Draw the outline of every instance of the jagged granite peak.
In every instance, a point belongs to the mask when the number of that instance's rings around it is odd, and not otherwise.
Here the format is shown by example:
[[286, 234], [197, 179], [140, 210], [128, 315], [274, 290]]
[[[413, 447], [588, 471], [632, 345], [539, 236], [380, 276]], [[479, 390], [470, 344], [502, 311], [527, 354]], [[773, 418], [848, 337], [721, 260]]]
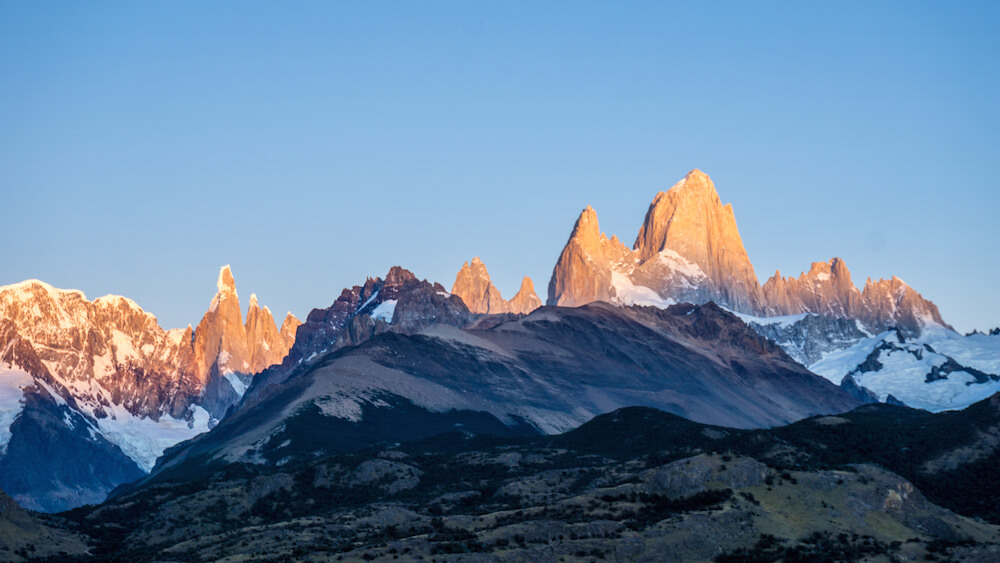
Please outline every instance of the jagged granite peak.
[[236, 290], [234, 277], [233, 277], [230, 265], [227, 264], [220, 269], [220, 271], [217, 283], [217, 291], [219, 295], [231, 294], [236, 296]]
[[836, 257], [826, 262], [814, 262], [808, 272], [804, 272], [797, 278], [782, 278], [779, 271], [764, 284], [763, 289], [770, 315], [793, 315], [803, 313], [811, 313], [836, 318], [857, 319], [869, 330], [877, 333], [892, 327], [898, 327], [910, 334], [918, 334], [929, 323], [951, 328], [943, 321], [936, 306], [924, 298], [899, 278], [894, 276], [889, 280], [867, 281], [862, 291], [854, 285], [845, 261]]
[[363, 284], [343, 289], [340, 296], [328, 307], [311, 311], [297, 329], [294, 343], [280, 365], [273, 366], [255, 377], [242, 400], [240, 408], [259, 402], [275, 390], [296, 371], [309, 368], [311, 364], [344, 347], [357, 345], [377, 334], [385, 332], [414, 333], [434, 324], [457, 326], [467, 326], [479, 317], [471, 312], [460, 297], [449, 293], [440, 284], [418, 279], [413, 273], [399, 266], [393, 266], [383, 279], [369, 277]]
[[552, 305], [574, 307], [597, 301], [613, 301], [615, 294], [612, 285], [612, 264], [629, 260], [633, 254], [615, 237], [609, 240], [600, 230], [596, 211], [589, 204], [581, 213], [576, 222], [569, 238], [555, 266], [549, 283], [547, 304]]
[[259, 307], [254, 293], [250, 299], [245, 326], [246, 336], [249, 349], [249, 373], [258, 373], [270, 366], [281, 362], [288, 350], [288, 346], [284, 337], [280, 334], [272, 314], [268, 307]]
[[501, 314], [505, 313], [526, 314], [542, 305], [534, 291], [533, 284], [529, 278], [525, 277], [519, 291], [511, 301], [504, 300], [499, 290], [493, 285], [486, 267], [479, 257], [475, 257], [471, 263], [466, 262], [459, 271], [452, 288], [451, 293], [461, 298], [471, 312], [479, 314]]
[[533, 282], [529, 276], [524, 276], [519, 290], [509, 302], [509, 305], [512, 313], [521, 314], [527, 314], [542, 306], [542, 303], [535, 290]]
[[297, 329], [302, 325], [302, 321], [295, 317], [291, 312], [287, 312], [280, 329], [280, 333], [283, 340], [284, 340], [286, 349], [290, 349], [294, 343]]
[[869, 326], [882, 330], [892, 327], [898, 327], [912, 334], [919, 334], [922, 328], [930, 324], [936, 324], [953, 331], [954, 329], [943, 320], [937, 307], [934, 303], [926, 299], [900, 278], [892, 275], [892, 279], [873, 281], [868, 279], [861, 293], [863, 309], [859, 317], [862, 322]]
[[577, 306], [595, 301], [664, 307], [677, 302], [704, 303], [712, 301], [738, 313], [760, 317], [795, 315], [805, 313], [859, 320], [868, 331], [877, 332], [896, 325], [914, 334], [929, 323], [947, 327], [935, 306], [897, 278], [867, 283], [864, 290], [856, 289], [844, 260], [837, 258], [814, 264], [797, 278], [783, 277], [778, 270], [762, 287], [759, 283], [737, 228], [732, 205], [723, 205], [710, 177], [695, 168], [667, 191], [658, 193], [648, 209], [632, 250], [626, 249], [614, 236], [610, 239], [600, 232], [596, 213], [589, 205], [581, 214], [552, 272], [547, 299], [548, 305]]
[[731, 204], [722, 204], [711, 179], [700, 170], [694, 169], [667, 191], [659, 193], [651, 204], [634, 245], [638, 260], [645, 262], [667, 251], [671, 251], [697, 266], [705, 275], [712, 301], [738, 311], [751, 313], [763, 310], [763, 299], [758, 282], [739, 233]]
[[221, 375], [227, 372], [250, 373], [250, 351], [234, 279], [229, 265], [221, 268], [217, 287], [218, 291], [212, 300], [210, 308], [196, 327], [194, 335], [194, 345], [196, 368], [196, 375], [201, 382], [207, 382], [214, 371]]
[[862, 296], [852, 282], [851, 275], [844, 261], [840, 258], [835, 257], [826, 262], [814, 262], [808, 272], [804, 272], [797, 278], [782, 278], [779, 271], [763, 285], [763, 292], [768, 303], [768, 312], [773, 315], [790, 315], [807, 312], [840, 318], [858, 318]]
[[758, 314], [763, 313], [763, 295], [737, 229], [731, 205], [722, 205], [711, 179], [699, 170], [694, 170], [669, 190], [658, 194], [649, 207], [633, 249], [629, 250], [614, 235], [610, 240], [600, 232], [595, 211], [590, 206], [581, 214], [557, 263], [550, 282], [548, 305], [576, 306], [595, 301], [664, 306], [678, 302], [706, 303], [712, 301], [737, 311]]
[[[19, 499], [41, 499], [35, 509], [60, 510], [101, 499], [112, 487], [151, 469], [156, 458], [168, 446], [207, 430], [236, 400], [257, 366], [278, 362], [289, 345], [278, 333], [268, 308], [260, 308], [252, 297], [247, 326], [243, 324], [231, 268], [221, 268], [211, 307], [196, 332], [192, 328], [163, 330], [152, 315], [128, 298], [109, 294], [89, 302], [82, 291], [58, 289], [37, 279], [0, 287], [0, 371], [13, 386], [0, 410], [0, 483]], [[219, 366], [234, 366], [246, 359], [247, 373], [229, 379]], [[34, 455], [47, 449], [56, 448], [65, 456]]]
[[492, 282], [486, 267], [479, 257], [475, 257], [471, 263], [465, 262], [457, 274], [450, 293], [460, 297], [472, 313], [485, 314], [496, 314], [509, 312], [508, 305]]

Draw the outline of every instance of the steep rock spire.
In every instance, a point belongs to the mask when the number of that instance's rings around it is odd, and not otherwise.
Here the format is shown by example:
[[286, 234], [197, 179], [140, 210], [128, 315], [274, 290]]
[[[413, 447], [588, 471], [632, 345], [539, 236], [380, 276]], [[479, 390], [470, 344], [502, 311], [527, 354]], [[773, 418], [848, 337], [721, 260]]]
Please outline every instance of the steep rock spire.
[[530, 277], [524, 276], [519, 290], [509, 302], [510, 312], [521, 314], [528, 314], [543, 305], [534, 288], [533, 282]]
[[709, 286], [710, 299], [735, 310], [751, 313], [758, 313], [764, 311], [764, 301], [757, 278], [740, 236], [731, 204], [723, 205], [710, 178], [700, 170], [694, 169], [667, 191], [659, 193], [651, 203], [634, 245], [638, 260], [647, 261], [665, 251], [671, 251], [697, 266], [705, 275]]
[[280, 334], [285, 343], [286, 350], [290, 350], [294, 343], [298, 327], [303, 324], [301, 320], [294, 316], [291, 312], [287, 312], [280, 329]]
[[595, 301], [611, 301], [614, 296], [612, 285], [611, 264], [631, 257], [632, 253], [616, 238], [608, 239], [600, 230], [596, 211], [589, 204], [581, 213], [576, 222], [569, 238], [554, 268], [548, 289], [548, 304], [573, 307], [583, 305]]
[[194, 349], [196, 374], [200, 381], [207, 381], [214, 368], [218, 368], [220, 374], [229, 371], [249, 374], [251, 356], [234, 279], [230, 267], [227, 265], [221, 268], [217, 284], [217, 292], [212, 300], [210, 308], [195, 329]]
[[270, 310], [266, 306], [262, 308], [258, 306], [256, 295], [252, 294], [250, 299], [245, 326], [247, 340], [249, 369], [248, 373], [258, 373], [270, 366], [281, 362], [288, 350], [286, 342], [280, 334]]
[[456, 276], [451, 293], [461, 298], [471, 312], [479, 314], [488, 314], [511, 313], [525, 314], [530, 312], [541, 305], [540, 300], [534, 292], [533, 284], [529, 278], [525, 277], [520, 290], [510, 302], [504, 300], [500, 292], [491, 281], [486, 267], [479, 257], [475, 257], [471, 263], [465, 262]]

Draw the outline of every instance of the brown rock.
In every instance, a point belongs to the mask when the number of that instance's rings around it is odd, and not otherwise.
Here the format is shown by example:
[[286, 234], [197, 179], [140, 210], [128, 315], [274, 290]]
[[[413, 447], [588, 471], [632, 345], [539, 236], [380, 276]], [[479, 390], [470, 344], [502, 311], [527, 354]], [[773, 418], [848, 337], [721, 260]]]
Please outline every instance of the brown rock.
[[526, 314], [541, 306], [541, 302], [534, 290], [532, 281], [527, 276], [523, 280], [520, 290], [510, 302], [504, 300], [499, 290], [492, 284], [487, 269], [479, 257], [475, 257], [471, 263], [465, 262], [457, 275], [451, 293], [461, 298], [471, 312], [479, 314], [498, 314], [509, 313]]
[[[54, 385], [57, 389], [72, 389], [76, 403], [86, 412], [101, 412], [112, 403], [123, 406], [133, 415], [158, 419], [162, 413], [182, 419], [192, 403], [199, 403], [214, 367], [218, 374], [229, 368], [249, 376], [270, 364], [279, 362], [288, 348], [287, 340], [279, 334], [267, 308], [260, 309], [253, 298], [245, 326], [242, 321], [232, 273], [228, 266], [220, 272], [217, 294], [196, 332], [190, 327], [165, 331], [159, 326], [155, 317], [127, 298], [110, 295], [89, 302], [81, 291], [58, 289], [35, 279], [0, 288], [0, 350], [5, 350], [3, 359]], [[285, 323], [291, 327], [298, 321], [292, 317]]]
[[249, 348], [234, 280], [229, 265], [221, 269], [217, 286], [217, 292], [211, 303], [210, 308], [196, 328], [194, 345], [196, 368], [196, 373], [200, 381], [207, 381], [213, 366], [217, 366], [220, 373], [228, 371], [243, 373], [250, 373], [251, 352]]
[[809, 271], [796, 278], [782, 277], [779, 271], [760, 287], [737, 228], [731, 204], [723, 205], [710, 178], [699, 170], [693, 170], [668, 191], [658, 193], [648, 209], [632, 251], [628, 250], [614, 237], [609, 239], [599, 231], [596, 212], [589, 206], [583, 211], [553, 271], [548, 294], [548, 305], [577, 306], [596, 301], [664, 306], [676, 302], [702, 304], [711, 301], [734, 311], [760, 316], [787, 315], [807, 312], [838, 318], [856, 319], [876, 332], [894, 325], [915, 333], [929, 321], [947, 327], [935, 306], [897, 278], [867, 283], [863, 292], [854, 287], [849, 270], [840, 258], [814, 263]]
[[288, 312], [281, 326], [280, 333], [285, 343], [285, 348], [289, 351], [294, 343], [297, 330], [300, 325], [302, 325], [302, 321], [297, 318], [290, 312]]
[[500, 291], [492, 284], [487, 269], [478, 256], [472, 260], [471, 265], [466, 261], [456, 276], [451, 293], [460, 297], [472, 313], [480, 314], [496, 314], [509, 312], [509, 307], [507, 303], [502, 297]]
[[556, 263], [548, 288], [548, 305], [574, 307], [597, 301], [612, 301], [615, 296], [612, 287], [612, 264], [632, 259], [632, 253], [614, 236], [610, 239], [600, 232], [596, 211], [588, 205], [582, 212], [575, 224], [568, 241]]
[[542, 306], [542, 302], [536, 293], [532, 281], [530, 277], [524, 276], [520, 289], [509, 302], [510, 312], [518, 314], [527, 314]]
[[857, 319], [870, 330], [878, 332], [894, 326], [913, 334], [920, 332], [922, 326], [930, 322], [947, 327], [935, 305], [927, 300], [897, 277], [875, 282], [868, 278], [863, 291], [859, 291], [852, 282], [850, 272], [842, 259], [834, 258], [827, 262], [814, 262], [808, 272], [803, 273], [797, 278], [782, 278], [779, 271], [764, 284], [763, 290], [768, 306], [768, 313], [774, 315], [787, 315], [808, 312], [838, 318]]
[[259, 308], [256, 295], [252, 294], [250, 299], [245, 328], [250, 357], [249, 361], [250, 367], [248, 373], [258, 373], [269, 366], [280, 363], [288, 351], [285, 340], [279, 332], [272, 315], [268, 307]]

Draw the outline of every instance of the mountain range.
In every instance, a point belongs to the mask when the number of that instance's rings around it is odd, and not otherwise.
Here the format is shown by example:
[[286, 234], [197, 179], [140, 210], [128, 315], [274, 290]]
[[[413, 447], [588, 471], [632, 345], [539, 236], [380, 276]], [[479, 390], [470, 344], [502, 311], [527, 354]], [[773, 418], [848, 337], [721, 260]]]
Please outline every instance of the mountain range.
[[450, 291], [399, 267], [344, 291], [329, 307], [313, 309], [302, 323], [289, 313], [279, 329], [270, 311], [252, 295], [244, 318], [230, 267], [222, 267], [210, 308], [195, 328], [162, 330], [153, 316], [125, 297], [107, 296], [89, 302], [80, 291], [56, 289], [35, 279], [0, 288], [0, 486], [24, 507], [50, 512], [100, 502], [112, 489], [133, 490], [207, 466], [300, 462], [316, 455], [338, 455], [384, 441], [422, 439], [454, 429], [511, 437], [564, 433], [603, 413], [630, 406], [651, 407], [701, 423], [741, 429], [774, 427], [815, 415], [841, 413], [864, 403], [889, 402], [936, 411], [963, 408], [1000, 391], [1000, 335], [958, 335], [942, 318], [935, 305], [897, 278], [868, 282], [859, 291], [842, 259], [818, 262], [796, 279], [776, 273], [761, 286], [739, 235], [732, 205], [723, 205], [709, 176], [695, 169], [673, 187], [653, 198], [632, 248], [601, 232], [594, 209], [582, 211], [555, 265], [544, 307], [528, 277], [510, 300], [503, 299], [479, 257], [461, 266]]
[[711, 179], [697, 168], [666, 192], [659, 192], [650, 205], [633, 246], [630, 250], [615, 235], [609, 239], [599, 228], [596, 211], [589, 206], [581, 213], [554, 268], [548, 291], [548, 305], [577, 306], [595, 301], [662, 306], [680, 302], [701, 303], [711, 301], [738, 313], [767, 317], [809, 313], [830, 317], [855, 319], [872, 332], [894, 327], [917, 333], [929, 323], [948, 328], [935, 306], [898, 278], [868, 281], [860, 292], [854, 285], [842, 259], [814, 263], [809, 271], [796, 278], [784, 278], [778, 271], [761, 287], [740, 236], [731, 204], [723, 205]]
[[711, 301], [737, 314], [762, 335], [774, 341], [801, 364], [869, 400], [896, 401], [936, 411], [963, 408], [1000, 390], [1000, 340], [984, 334], [959, 335], [941, 316], [937, 307], [898, 277], [868, 281], [858, 290], [845, 263], [840, 257], [816, 263], [796, 278], [776, 273], [760, 285], [737, 228], [732, 205], [723, 205], [709, 176], [694, 169], [668, 191], [657, 194], [650, 205], [632, 248], [600, 231], [596, 211], [589, 206], [580, 214], [556, 263], [548, 289], [548, 305], [577, 306], [596, 301], [664, 307], [681, 302], [701, 304]]
[[110, 295], [89, 301], [81, 291], [57, 289], [36, 279], [0, 288], [0, 381], [3, 403], [0, 407], [0, 486], [22, 505], [37, 510], [53, 511], [101, 500], [113, 487], [147, 473], [166, 447], [210, 429], [242, 395], [253, 374], [285, 357], [299, 322], [289, 313], [280, 332], [268, 308], [258, 306], [256, 296], [251, 296], [245, 324], [231, 271], [228, 265], [220, 270], [216, 294], [197, 328], [162, 330], [155, 317], [127, 298]]

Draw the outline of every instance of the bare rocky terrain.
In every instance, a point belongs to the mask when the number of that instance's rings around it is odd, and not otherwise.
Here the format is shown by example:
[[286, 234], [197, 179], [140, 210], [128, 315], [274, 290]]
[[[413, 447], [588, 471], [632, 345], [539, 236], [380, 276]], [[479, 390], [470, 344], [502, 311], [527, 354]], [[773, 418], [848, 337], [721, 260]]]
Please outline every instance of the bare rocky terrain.
[[[101, 505], [67, 512], [60, 530], [88, 539], [89, 554], [76, 560], [185, 561], [326, 561], [387, 560], [462, 561], [807, 561], [995, 560], [1000, 543], [995, 485], [981, 479], [980, 505], [950, 493], [967, 485], [960, 473], [997, 466], [996, 447], [971, 462], [961, 457], [959, 425], [972, 428], [972, 436], [997, 427], [1000, 396], [949, 417], [877, 404], [837, 416], [820, 416], [772, 430], [743, 430], [699, 424], [649, 408], [628, 408], [604, 415], [565, 435], [508, 439], [459, 431], [407, 443], [389, 443], [297, 463], [260, 465], [237, 463], [166, 478], [120, 494]], [[941, 484], [928, 496], [918, 485]], [[870, 433], [881, 425], [884, 436]]]

